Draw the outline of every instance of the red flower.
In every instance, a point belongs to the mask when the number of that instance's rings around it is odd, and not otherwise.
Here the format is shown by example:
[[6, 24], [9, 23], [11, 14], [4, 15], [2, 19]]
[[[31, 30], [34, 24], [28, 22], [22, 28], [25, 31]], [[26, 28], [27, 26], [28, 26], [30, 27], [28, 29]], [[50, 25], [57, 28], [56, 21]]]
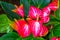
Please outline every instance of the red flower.
[[14, 12], [19, 15], [19, 16], [24, 17], [23, 5], [18, 6], [20, 7], [16, 7], [16, 9], [12, 10]]
[[40, 30], [42, 26], [42, 23], [41, 23], [37, 21], [33, 22], [32, 21], [31, 29], [33, 36], [36, 37], [39, 35]]
[[31, 28], [31, 31], [33, 35], [33, 37], [37, 37], [39, 34], [40, 30], [42, 26], [42, 22], [37, 21], [29, 19], [27, 20]]
[[[16, 31], [16, 28], [13, 26], [16, 25], [17, 26], [17, 31], [20, 36], [24, 38], [25, 37], [29, 36], [30, 34], [30, 26], [23, 20], [15, 20], [15, 24], [12, 26]], [[12, 25], [12, 24], [11, 23], [11, 25]]]
[[32, 18], [36, 18], [40, 16], [42, 16], [42, 11], [39, 9], [33, 6], [30, 6], [29, 13], [28, 12], [28, 17]]
[[51, 9], [47, 6], [48, 7], [44, 7], [42, 10], [43, 12], [43, 16], [49, 16], [50, 14]]
[[54, 11], [57, 9], [58, 9], [58, 2], [54, 2], [56, 1], [53, 2], [48, 5], [51, 10]]
[[18, 30], [18, 34], [23, 37], [26, 37], [30, 35], [30, 26], [23, 20], [18, 20], [19, 24], [20, 24], [20, 28]]
[[42, 15], [40, 19], [42, 19], [40, 21], [44, 22], [42, 23], [47, 23], [48, 22], [50, 18], [49, 19], [50, 11], [51, 11], [49, 7], [47, 6], [48, 7], [44, 7], [42, 10], [43, 14], [42, 12]]

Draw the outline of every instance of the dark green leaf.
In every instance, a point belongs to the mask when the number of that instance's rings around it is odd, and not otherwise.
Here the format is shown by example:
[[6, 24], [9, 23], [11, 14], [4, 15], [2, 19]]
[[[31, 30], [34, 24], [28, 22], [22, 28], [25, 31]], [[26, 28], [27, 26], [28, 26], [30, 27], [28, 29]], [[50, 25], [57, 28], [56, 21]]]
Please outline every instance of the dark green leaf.
[[37, 37], [35, 38], [31, 35], [25, 38], [22, 38], [20, 37], [15, 40], [43, 40], [45, 39], [41, 37]]
[[6, 34], [1, 37], [0, 36], [0, 40], [16, 40], [19, 36], [18, 37], [17, 33], [13, 32]]
[[55, 15], [57, 20], [60, 20], [60, 8], [58, 9], [54, 12]]
[[20, 4], [22, 4], [22, 0], [20, 0]]
[[46, 1], [48, 0], [31, 0], [31, 4], [32, 4], [37, 7], [40, 8], [42, 8], [46, 6], [50, 3], [50, 0]]
[[49, 39], [51, 39], [54, 35], [52, 30], [49, 34]]
[[33, 5], [38, 6], [38, 0], [30, 0], [34, 3], [31, 4], [35, 4]]
[[31, 35], [26, 38], [23, 40], [33, 40], [33, 36]]
[[28, 1], [29, 0], [20, 0], [20, 4], [23, 4], [24, 10], [24, 16], [27, 17], [30, 5]]
[[51, 0], [43, 0], [43, 2], [40, 6], [40, 8], [42, 8], [46, 6], [50, 3]]
[[22, 40], [22, 38], [20, 37], [15, 40]]
[[58, 37], [60, 36], [60, 24], [56, 25], [53, 29], [53, 34]]
[[12, 29], [9, 24], [11, 22], [5, 14], [1, 14], [3, 15], [0, 15], [0, 33], [7, 33], [12, 32]]
[[44, 0], [31, 0], [31, 2], [30, 0], [31, 4], [39, 8], [41, 4], [42, 4]]
[[14, 5], [13, 5], [9, 3], [3, 2], [2, 1], [0, 2], [1, 6], [6, 13], [9, 18], [13, 20], [15, 18], [19, 18], [19, 16], [15, 13], [11, 11], [11, 10], [15, 9]]
[[44, 0], [38, 0], [38, 8], [41, 8], [41, 4], [42, 5]]

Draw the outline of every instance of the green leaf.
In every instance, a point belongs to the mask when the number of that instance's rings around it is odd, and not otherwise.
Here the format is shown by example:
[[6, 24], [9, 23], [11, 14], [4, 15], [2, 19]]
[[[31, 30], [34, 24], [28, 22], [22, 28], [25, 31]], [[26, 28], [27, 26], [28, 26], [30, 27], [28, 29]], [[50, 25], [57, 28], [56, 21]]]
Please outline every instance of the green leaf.
[[[31, 2], [32, 4], [34, 4], [35, 6], [38, 6], [38, 0], [30, 0], [33, 1]], [[33, 3], [32, 2], [33, 2]]]
[[27, 37], [22, 40], [44, 40], [44, 38], [40, 37], [38, 37], [34, 38], [33, 35], [31, 35]]
[[43, 2], [43, 0], [31, 0], [30, 3], [31, 1], [31, 5], [33, 5], [39, 8], [40, 6]]
[[23, 4], [23, 0], [20, 0], [20, 5]]
[[44, 38], [40, 37], [34, 38], [34, 37], [30, 35], [29, 37], [23, 38], [20, 37], [15, 40], [44, 40]]
[[7, 33], [12, 32], [12, 29], [9, 24], [10, 22], [10, 20], [8, 18], [5, 14], [1, 14], [3, 15], [0, 15], [0, 33]]
[[38, 8], [41, 8], [41, 4], [42, 5], [44, 0], [38, 0]]
[[32, 4], [37, 7], [40, 8], [42, 8], [46, 6], [50, 3], [50, 0], [46, 1], [48, 0], [31, 0], [31, 4]]
[[23, 4], [24, 10], [24, 16], [27, 17], [30, 5], [28, 1], [29, 0], [20, 0], [20, 3]]
[[19, 36], [18, 37], [17, 33], [13, 32], [6, 34], [1, 37], [0, 36], [0, 40], [16, 40]]
[[36, 37], [38, 38], [34, 38], [33, 40], [44, 40], [44, 38], [40, 37]]
[[0, 1], [0, 4], [2, 8], [5, 12], [9, 18], [13, 20], [15, 18], [17, 18], [18, 20], [19, 16], [15, 13], [10, 10], [16, 9], [14, 8], [16, 7], [12, 4]]
[[25, 40], [33, 40], [33, 36], [31, 35], [26, 38], [23, 39]]
[[37, 37], [35, 38], [31, 35], [25, 38], [22, 38], [20, 37], [15, 40], [43, 40], [45, 39], [41, 37]]
[[55, 15], [57, 20], [60, 20], [60, 8], [58, 9], [54, 12]]
[[60, 36], [60, 24], [56, 25], [53, 29], [53, 34], [58, 37]]
[[22, 40], [22, 38], [20, 37], [15, 40]]
[[40, 8], [42, 8], [46, 6], [50, 3], [51, 0], [46, 1], [48, 0], [43, 0], [43, 2], [40, 6]]
[[52, 30], [49, 34], [49, 39], [51, 39], [54, 35]]

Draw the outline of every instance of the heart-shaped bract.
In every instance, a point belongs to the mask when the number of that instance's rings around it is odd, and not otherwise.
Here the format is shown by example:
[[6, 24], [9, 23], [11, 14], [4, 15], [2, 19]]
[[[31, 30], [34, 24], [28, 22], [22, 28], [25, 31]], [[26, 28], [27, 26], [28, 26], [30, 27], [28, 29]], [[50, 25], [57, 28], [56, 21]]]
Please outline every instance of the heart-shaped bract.
[[12, 10], [14, 12], [19, 15], [19, 16], [24, 17], [23, 5], [18, 6], [20, 7], [16, 7], [16, 9]]
[[49, 7], [47, 7], [49, 6], [45, 7], [42, 9], [43, 13], [43, 16], [49, 16], [50, 15], [50, 11], [51, 11]]
[[37, 21], [33, 21], [35, 22], [32, 22], [30, 26], [31, 26], [31, 31], [34, 37], [36, 37], [40, 34], [38, 33], [42, 30], [40, 30], [42, 26], [42, 23]]
[[32, 18], [28, 18], [27, 20], [31, 28], [31, 32], [33, 35], [33, 37], [37, 37], [39, 34], [39, 32], [42, 26], [42, 22], [41, 22], [34, 20], [30, 19]]
[[29, 10], [28, 17], [33, 18], [41, 17], [42, 15], [42, 11], [40, 9], [33, 6], [30, 6]]
[[58, 2], [53, 2], [48, 5], [49, 7], [52, 11], [56, 11], [57, 8], [58, 10]]
[[51, 11], [49, 7], [47, 7], [49, 6], [45, 7], [42, 9], [43, 13], [40, 19], [44, 22], [42, 23], [47, 23], [48, 22], [50, 18], [49, 19], [50, 11]]
[[[14, 26], [13, 24], [12, 28], [14, 28], [18, 33], [20, 36], [24, 38], [25, 37], [29, 36], [30, 34], [30, 26], [23, 20], [15, 20], [15, 24], [13, 22]], [[16, 29], [16, 27], [14, 25], [16, 25], [17, 27], [17, 31]], [[11, 23], [11, 25], [12, 25], [12, 24]]]

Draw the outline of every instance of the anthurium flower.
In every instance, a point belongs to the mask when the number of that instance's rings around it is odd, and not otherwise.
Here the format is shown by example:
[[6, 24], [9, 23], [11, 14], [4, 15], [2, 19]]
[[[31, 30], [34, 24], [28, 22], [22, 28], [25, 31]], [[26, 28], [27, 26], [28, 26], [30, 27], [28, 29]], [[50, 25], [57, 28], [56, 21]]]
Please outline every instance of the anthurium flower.
[[30, 35], [30, 26], [23, 20], [18, 20], [19, 24], [20, 24], [20, 28], [18, 30], [18, 34], [23, 37], [26, 37]]
[[46, 8], [45, 6], [42, 10], [42, 15], [40, 19], [42, 19], [40, 20], [44, 22], [42, 23], [47, 23], [48, 22], [50, 18], [49, 19], [50, 11], [51, 11], [49, 7], [47, 6]]
[[43, 13], [43, 16], [49, 16], [50, 15], [50, 11], [51, 11], [49, 7], [47, 7], [49, 6], [45, 7], [42, 9]]
[[11, 10], [20, 16], [23, 17], [24, 17], [23, 5], [20, 5], [18, 8], [16, 5], [16, 9]]
[[48, 33], [48, 28], [46, 26], [42, 26], [44, 27], [41, 27], [40, 31], [39, 36], [46, 36]]
[[58, 0], [56, 3], [55, 1], [53, 2], [48, 5], [51, 10], [54, 11], [57, 9], [58, 9]]
[[28, 20], [28, 22], [31, 28], [31, 31], [33, 35], [33, 37], [37, 37], [39, 34], [40, 30], [42, 26], [42, 22], [37, 21], [33, 20]]
[[40, 9], [33, 6], [30, 6], [29, 10], [28, 17], [32, 18], [36, 18], [40, 16], [42, 16], [42, 11]]
[[31, 30], [32, 30], [32, 33], [34, 37], [37, 37], [42, 26], [42, 24], [37, 21], [33, 22]]
[[[20, 36], [24, 38], [24, 37], [26, 37], [30, 35], [30, 26], [24, 20], [15, 20], [15, 22], [13, 23], [13, 24], [10, 24], [13, 25], [12, 27], [14, 29], [18, 32], [19, 35]], [[17, 30], [16, 30], [16, 27], [17, 27]], [[14, 25], [16, 25], [16, 27]], [[15, 24], [14, 23], [15, 23]], [[13, 25], [14, 24], [14, 25]]]

